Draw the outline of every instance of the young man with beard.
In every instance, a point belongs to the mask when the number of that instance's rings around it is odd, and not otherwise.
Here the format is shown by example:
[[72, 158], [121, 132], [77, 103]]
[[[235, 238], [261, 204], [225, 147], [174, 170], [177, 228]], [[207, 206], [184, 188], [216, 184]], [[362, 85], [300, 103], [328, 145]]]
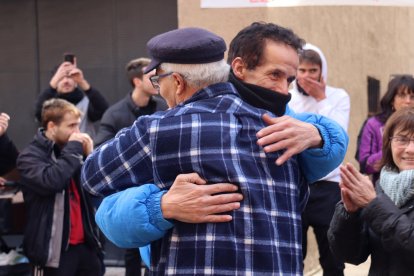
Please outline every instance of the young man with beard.
[[58, 66], [49, 83], [49, 87], [47, 88], [38, 96], [35, 107], [35, 115], [37, 120], [41, 123], [41, 112], [43, 103], [49, 99], [58, 98], [66, 100], [75, 105], [82, 113], [80, 128], [80, 131], [87, 133], [93, 138], [96, 135], [97, 123], [101, 118], [103, 114], [108, 107], [108, 103], [101, 93], [96, 88], [92, 87], [85, 77], [82, 70], [77, 65], [77, 60], [75, 56], [73, 62], [65, 61]]
[[39, 274], [48, 276], [102, 275], [100, 258], [102, 254], [98, 237], [98, 229], [94, 220], [94, 209], [87, 194], [80, 185], [80, 171], [84, 158], [93, 151], [93, 141], [88, 134], [80, 132], [81, 112], [73, 104], [61, 99], [52, 99], [45, 102], [42, 109], [42, 127], [38, 131], [33, 140], [20, 154], [17, 161], [17, 167], [20, 173], [22, 188], [27, 214], [27, 220], [23, 243], [25, 254], [34, 266], [34, 276]]
[[133, 90], [121, 100], [109, 107], [102, 117], [98, 133], [94, 140], [97, 147], [108, 140], [113, 138], [117, 132], [123, 128], [130, 126], [138, 118], [143, 115], [149, 115], [157, 111], [167, 110], [167, 105], [163, 99], [157, 96], [158, 92], [152, 85], [149, 79], [155, 72], [151, 72], [144, 74], [143, 72], [146, 66], [150, 63], [150, 59], [146, 58], [140, 58], [129, 61], [126, 67], [127, 76]]

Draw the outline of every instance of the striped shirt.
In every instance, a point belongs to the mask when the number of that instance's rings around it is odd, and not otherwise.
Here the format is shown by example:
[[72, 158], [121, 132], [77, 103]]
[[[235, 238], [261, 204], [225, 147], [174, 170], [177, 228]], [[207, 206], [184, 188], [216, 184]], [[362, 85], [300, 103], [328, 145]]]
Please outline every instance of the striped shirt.
[[178, 174], [196, 172], [209, 183], [228, 182], [238, 184], [244, 197], [240, 209], [232, 211], [233, 221], [226, 223], [190, 224], [177, 222], [164, 238], [153, 243], [151, 273], [173, 275], [302, 275], [301, 225], [300, 202], [307, 193], [307, 186], [294, 156], [281, 166], [275, 166], [275, 160], [282, 152], [266, 153], [257, 144], [256, 133], [265, 126], [261, 118], [265, 111], [251, 106], [241, 100], [231, 83], [219, 83], [200, 90], [187, 101], [168, 111], [141, 117], [129, 128], [123, 130], [112, 140], [99, 148], [90, 155], [84, 165], [82, 174], [83, 186], [93, 194], [105, 195], [131, 187], [148, 183], [156, 183], [161, 189], [169, 189]]

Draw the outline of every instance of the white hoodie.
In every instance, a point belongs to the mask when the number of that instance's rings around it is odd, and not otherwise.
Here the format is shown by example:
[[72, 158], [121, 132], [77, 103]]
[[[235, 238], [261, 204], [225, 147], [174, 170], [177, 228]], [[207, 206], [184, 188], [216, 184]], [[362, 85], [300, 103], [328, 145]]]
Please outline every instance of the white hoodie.
[[[313, 97], [305, 95], [298, 91], [296, 80], [293, 84], [293, 88], [289, 91], [292, 95], [292, 99], [289, 103], [289, 107], [298, 113], [307, 112], [319, 114], [329, 118], [335, 121], [347, 131], [349, 121], [350, 107], [350, 100], [349, 96], [345, 90], [340, 88], [335, 88], [327, 85], [325, 90], [326, 98], [323, 100], [318, 102]], [[302, 48], [316, 51], [321, 56], [322, 66], [321, 70], [323, 79], [327, 84], [327, 64], [326, 59], [321, 50], [317, 47], [308, 43]], [[339, 182], [340, 178], [339, 167], [320, 180]]]

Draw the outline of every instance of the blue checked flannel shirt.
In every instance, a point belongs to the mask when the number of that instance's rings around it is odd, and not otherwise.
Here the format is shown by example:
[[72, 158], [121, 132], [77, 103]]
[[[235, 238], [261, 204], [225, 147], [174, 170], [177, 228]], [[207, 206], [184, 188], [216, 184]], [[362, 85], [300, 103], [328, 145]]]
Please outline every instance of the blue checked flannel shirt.
[[82, 172], [82, 181], [85, 188], [92, 193], [98, 195], [105, 195], [147, 183], [155, 183], [160, 189], [169, 189], [178, 174], [196, 172], [210, 183], [227, 182], [238, 184], [244, 197], [240, 209], [232, 211], [233, 220], [227, 223], [191, 224], [179, 222], [162, 239], [152, 243], [152, 255], [151, 274], [186, 275], [302, 275], [301, 224], [300, 204], [307, 195], [308, 188], [295, 157], [280, 166], [275, 166], [275, 160], [281, 153], [265, 153], [262, 148], [256, 144], [256, 133], [265, 126], [261, 118], [265, 111], [251, 106], [240, 99], [232, 84], [228, 83], [219, 83], [200, 90], [187, 101], [168, 111], [140, 117], [132, 126], [118, 133], [114, 139], [100, 147], [86, 159]]

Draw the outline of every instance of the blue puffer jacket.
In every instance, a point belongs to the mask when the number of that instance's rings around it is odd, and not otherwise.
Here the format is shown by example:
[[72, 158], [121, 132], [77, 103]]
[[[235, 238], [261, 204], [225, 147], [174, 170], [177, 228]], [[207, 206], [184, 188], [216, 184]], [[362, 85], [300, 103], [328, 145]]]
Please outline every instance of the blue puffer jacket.
[[[96, 214], [96, 222], [110, 241], [120, 247], [129, 248], [140, 247], [141, 255], [144, 261], [148, 266], [150, 258], [150, 243], [161, 238], [166, 234], [167, 230], [175, 226], [172, 222], [164, 219], [162, 213], [160, 203], [161, 197], [167, 190], [160, 190], [155, 184], [148, 184], [137, 187], [130, 188], [121, 192], [110, 195], [104, 199]], [[297, 114], [288, 109], [286, 114], [302, 121], [310, 123], [317, 127], [323, 139], [324, 143], [322, 148], [313, 149], [309, 149], [299, 154], [299, 159], [300, 165], [307, 180], [311, 183], [321, 178], [338, 166], [342, 161], [346, 153], [348, 142], [348, 137], [344, 130], [336, 123], [329, 119], [320, 115], [303, 113]], [[307, 202], [301, 202], [303, 207]]]

